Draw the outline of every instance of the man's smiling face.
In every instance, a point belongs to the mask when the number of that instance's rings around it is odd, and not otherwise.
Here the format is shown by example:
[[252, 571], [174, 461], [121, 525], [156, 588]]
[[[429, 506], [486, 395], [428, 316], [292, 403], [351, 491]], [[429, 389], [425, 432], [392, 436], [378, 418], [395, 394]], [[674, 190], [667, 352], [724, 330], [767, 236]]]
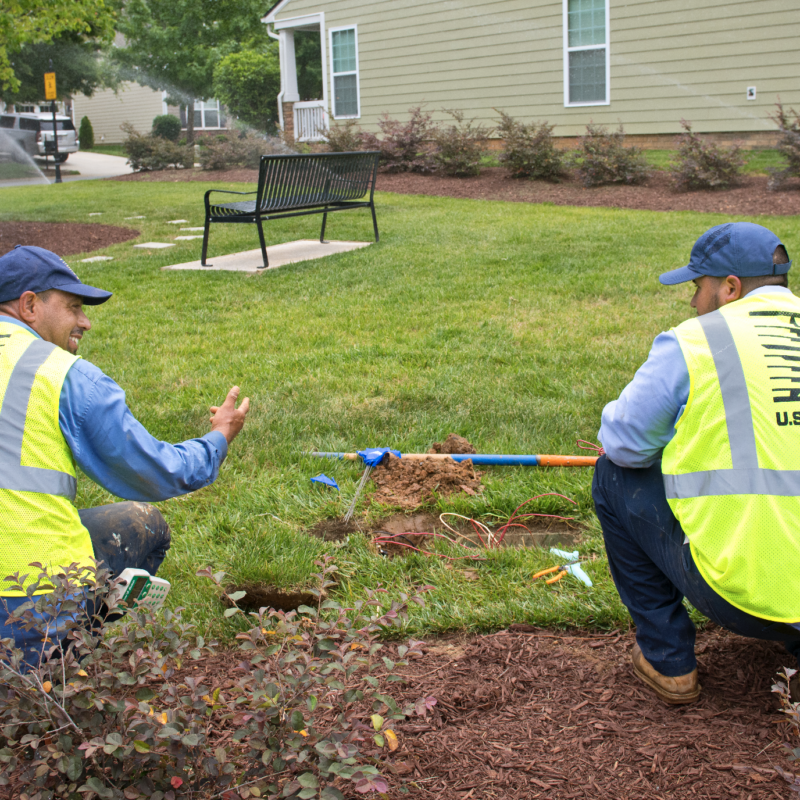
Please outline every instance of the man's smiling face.
[[37, 320], [31, 326], [44, 339], [73, 354], [77, 354], [80, 341], [84, 333], [90, 331], [91, 323], [84, 313], [82, 298], [70, 293], [54, 289], [37, 296], [38, 302], [35, 306]]

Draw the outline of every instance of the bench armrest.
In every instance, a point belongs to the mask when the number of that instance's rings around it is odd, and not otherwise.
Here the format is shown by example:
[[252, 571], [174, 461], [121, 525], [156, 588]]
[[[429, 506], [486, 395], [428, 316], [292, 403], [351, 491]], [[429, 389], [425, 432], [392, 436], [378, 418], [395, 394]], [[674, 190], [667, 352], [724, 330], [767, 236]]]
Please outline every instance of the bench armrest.
[[205, 194], [205, 199], [207, 200], [210, 194], [214, 192], [219, 193], [224, 193], [238, 195], [246, 195], [257, 194], [257, 191], [249, 192], [239, 192], [228, 190], [215, 190], [211, 189], [213, 190], [208, 190]]

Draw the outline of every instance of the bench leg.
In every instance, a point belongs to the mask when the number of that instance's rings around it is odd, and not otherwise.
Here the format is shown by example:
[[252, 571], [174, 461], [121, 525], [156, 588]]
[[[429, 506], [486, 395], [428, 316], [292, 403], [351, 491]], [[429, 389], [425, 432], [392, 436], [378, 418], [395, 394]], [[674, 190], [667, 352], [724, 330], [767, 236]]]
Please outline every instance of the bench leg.
[[214, 266], [206, 263], [208, 242], [209, 237], [210, 225], [210, 219], [206, 216], [204, 231], [201, 259], [201, 266]]
[[373, 225], [375, 238], [375, 242], [379, 242], [379, 234], [377, 221], [374, 203], [370, 204], [370, 208], [372, 215]]
[[321, 230], [320, 237], [320, 243], [324, 243], [324, 235], [326, 226], [327, 216], [327, 212], [323, 212], [323, 217]]
[[267, 253], [264, 236], [263, 232], [262, 221], [260, 217], [256, 217], [256, 222], [258, 230], [261, 250], [263, 259], [263, 266], [258, 269], [264, 269], [268, 268], [268, 260]]

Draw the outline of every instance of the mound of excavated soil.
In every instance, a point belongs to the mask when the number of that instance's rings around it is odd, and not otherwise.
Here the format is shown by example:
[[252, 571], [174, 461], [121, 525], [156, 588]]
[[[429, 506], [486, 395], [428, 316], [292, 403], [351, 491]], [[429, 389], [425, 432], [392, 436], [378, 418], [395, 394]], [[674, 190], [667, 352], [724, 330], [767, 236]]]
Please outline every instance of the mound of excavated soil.
[[476, 454], [477, 450], [468, 440], [454, 433], [450, 433], [446, 438], [444, 442], [438, 442], [434, 443], [428, 452], [432, 454]]
[[414, 461], [400, 459], [388, 453], [382, 463], [372, 471], [372, 479], [377, 488], [371, 501], [410, 509], [416, 508], [432, 500], [434, 495], [445, 496], [461, 491], [474, 495], [482, 492], [484, 487], [470, 460], [459, 463], [450, 460]]
[[139, 231], [124, 227], [87, 223], [19, 222], [0, 222], [0, 255], [7, 253], [16, 245], [37, 246], [47, 249], [63, 257], [74, 254], [92, 251], [139, 237]]

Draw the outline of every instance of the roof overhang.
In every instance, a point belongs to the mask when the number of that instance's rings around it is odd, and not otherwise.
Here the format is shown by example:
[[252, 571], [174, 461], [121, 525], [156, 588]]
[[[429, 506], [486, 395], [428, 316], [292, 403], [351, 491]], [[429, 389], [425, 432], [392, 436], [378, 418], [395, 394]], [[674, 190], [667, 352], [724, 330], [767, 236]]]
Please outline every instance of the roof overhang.
[[261, 19], [262, 23], [275, 23], [275, 15], [285, 7], [292, 0], [278, 0], [267, 12], [265, 16]]

